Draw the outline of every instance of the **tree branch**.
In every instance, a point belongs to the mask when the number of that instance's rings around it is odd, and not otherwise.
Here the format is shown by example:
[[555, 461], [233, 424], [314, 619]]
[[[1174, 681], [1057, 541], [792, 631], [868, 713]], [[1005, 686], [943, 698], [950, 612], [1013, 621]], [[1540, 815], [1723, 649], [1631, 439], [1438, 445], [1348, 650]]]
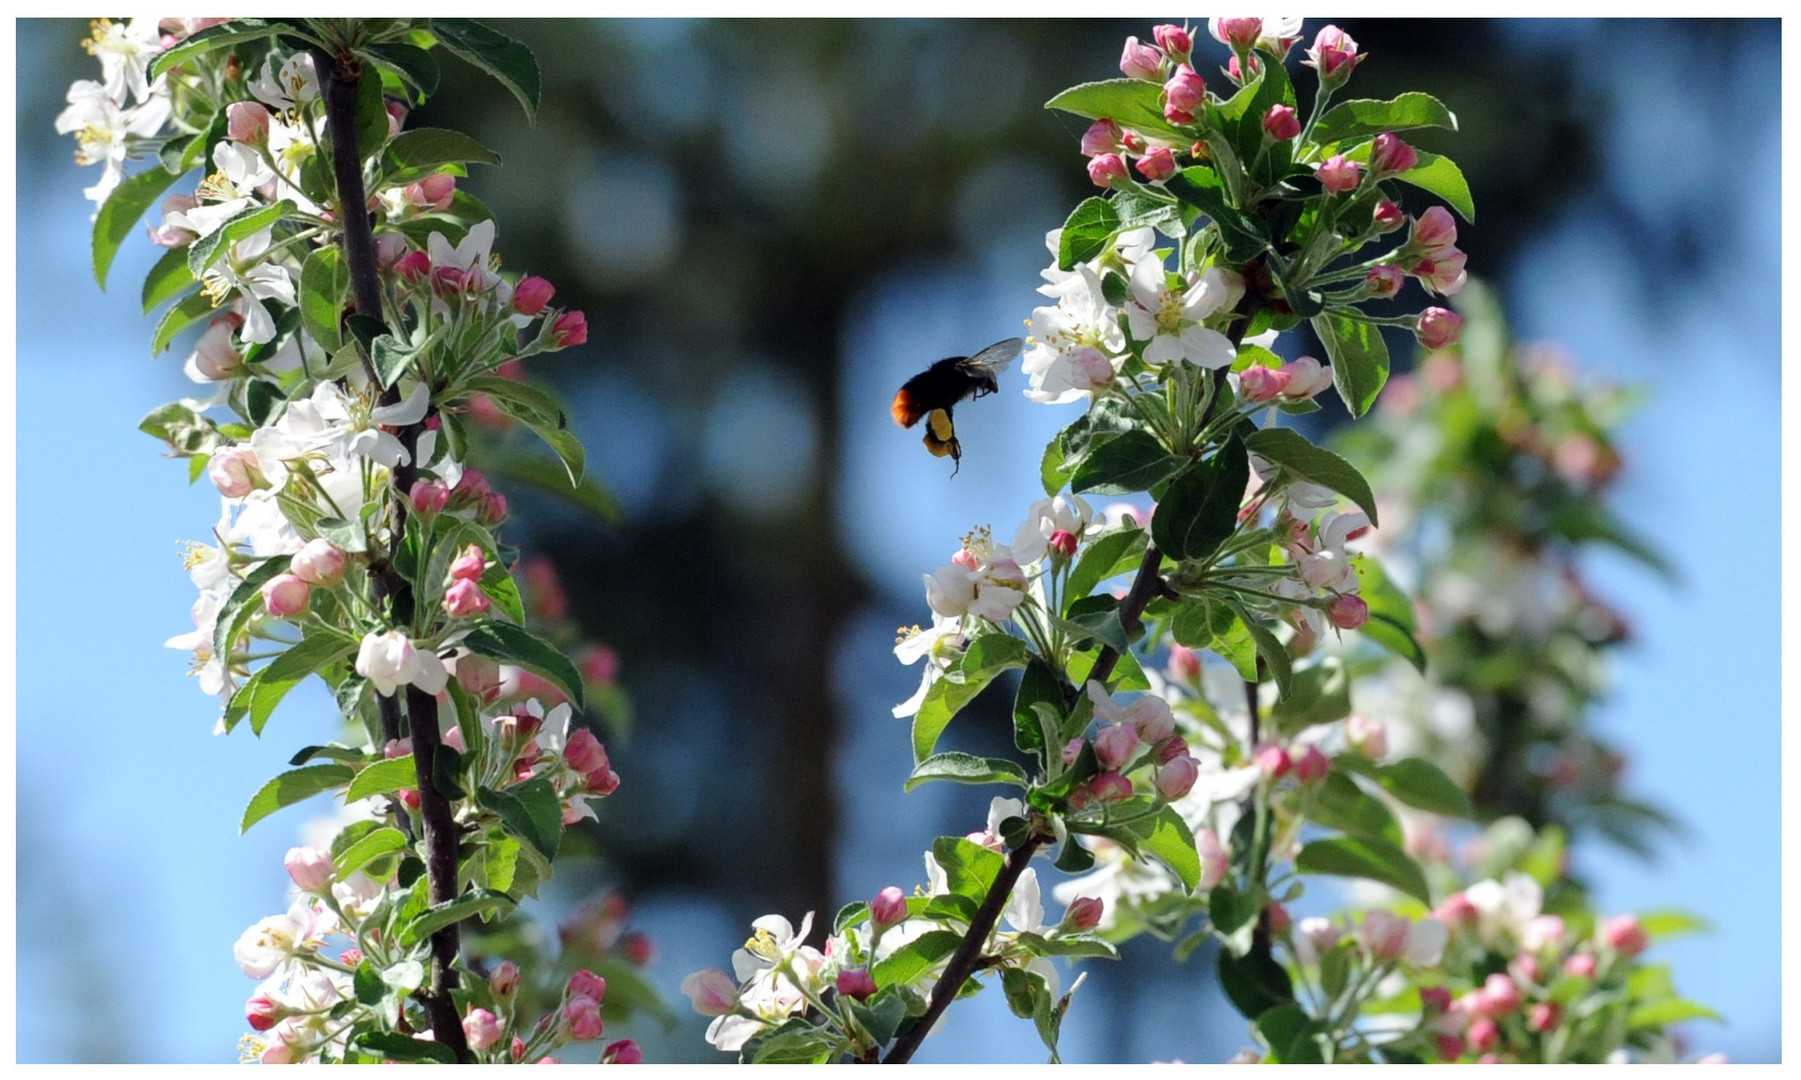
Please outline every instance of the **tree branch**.
[[1044, 837], [1033, 835], [1011, 852], [972, 921], [968, 932], [948, 962], [944, 972], [935, 985], [927, 1009], [917, 1022], [896, 1040], [883, 1064], [903, 1064], [908, 1062], [977, 966], [982, 949], [995, 925], [1014, 886], [1023, 873], [1036, 849], [1046, 841]]

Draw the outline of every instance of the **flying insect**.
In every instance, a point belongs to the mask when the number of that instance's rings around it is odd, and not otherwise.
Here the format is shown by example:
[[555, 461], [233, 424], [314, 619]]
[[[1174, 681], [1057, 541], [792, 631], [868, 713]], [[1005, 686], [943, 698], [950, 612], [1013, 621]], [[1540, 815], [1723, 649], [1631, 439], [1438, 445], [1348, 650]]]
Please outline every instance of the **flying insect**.
[[925, 419], [924, 446], [936, 457], [950, 456], [956, 464], [952, 476], [960, 469], [961, 447], [955, 433], [953, 418], [954, 407], [962, 401], [998, 392], [998, 373], [1019, 356], [1024, 344], [1023, 338], [1010, 338], [991, 345], [972, 356], [944, 358], [908, 380], [894, 396], [890, 411], [898, 425], [908, 428]]

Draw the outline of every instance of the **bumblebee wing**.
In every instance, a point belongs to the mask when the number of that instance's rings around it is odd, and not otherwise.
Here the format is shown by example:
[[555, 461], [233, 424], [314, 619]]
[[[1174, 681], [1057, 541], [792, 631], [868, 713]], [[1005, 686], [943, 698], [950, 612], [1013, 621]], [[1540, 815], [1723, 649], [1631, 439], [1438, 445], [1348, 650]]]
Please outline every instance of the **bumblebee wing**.
[[1004, 340], [989, 346], [963, 362], [961, 366], [967, 371], [980, 370], [991, 377], [1010, 364], [1020, 355], [1024, 343], [1023, 339], [1017, 337]]

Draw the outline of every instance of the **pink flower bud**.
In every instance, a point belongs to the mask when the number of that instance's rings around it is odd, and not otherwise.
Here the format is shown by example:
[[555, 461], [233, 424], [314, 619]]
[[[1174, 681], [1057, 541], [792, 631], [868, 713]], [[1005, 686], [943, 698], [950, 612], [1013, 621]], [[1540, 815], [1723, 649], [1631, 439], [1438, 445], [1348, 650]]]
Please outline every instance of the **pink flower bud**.
[[449, 574], [453, 579], [475, 581], [481, 577], [486, 567], [486, 554], [481, 545], [470, 543], [450, 564]]
[[1627, 913], [1604, 920], [1600, 929], [1600, 938], [1608, 947], [1625, 956], [1636, 956], [1649, 946], [1649, 937], [1635, 916]]
[[1448, 309], [1440, 307], [1430, 307], [1421, 313], [1416, 333], [1421, 344], [1430, 349], [1440, 349], [1455, 344], [1460, 338], [1462, 318]]
[[1522, 953], [1514, 958], [1508, 965], [1509, 973], [1514, 976], [1516, 983], [1533, 984], [1541, 984], [1543, 977], [1543, 966], [1537, 957], [1529, 953]]
[[1474, 926], [1479, 920], [1480, 912], [1463, 892], [1455, 892], [1446, 897], [1433, 912], [1433, 917], [1453, 928]]
[[409, 500], [414, 512], [426, 517], [434, 517], [443, 511], [449, 499], [449, 487], [439, 480], [421, 479], [416, 481], [409, 493]]
[[1386, 234], [1399, 228], [1405, 222], [1405, 216], [1398, 205], [1387, 199], [1381, 199], [1373, 211], [1372, 220], [1378, 232]]
[[1419, 990], [1423, 1010], [1430, 1013], [1443, 1013], [1451, 1007], [1452, 996], [1450, 991], [1447, 987], [1439, 986], [1423, 987]]
[[634, 1040], [624, 1039], [608, 1044], [601, 1057], [601, 1064], [639, 1064], [643, 1062], [643, 1054]]
[[872, 975], [864, 968], [841, 970], [835, 982], [835, 987], [839, 995], [859, 1000], [863, 1000], [875, 994], [877, 987]]
[[1104, 902], [1098, 897], [1079, 897], [1067, 907], [1063, 920], [1064, 924], [1078, 931], [1092, 930], [1100, 924], [1104, 913]]
[[1435, 1049], [1440, 1059], [1445, 1062], [1453, 1062], [1462, 1057], [1465, 1052], [1465, 1043], [1463, 1039], [1455, 1034], [1441, 1033], [1435, 1038]]
[[1157, 764], [1166, 764], [1188, 754], [1188, 744], [1181, 736], [1171, 736], [1160, 743], [1154, 757]]
[[484, 704], [489, 704], [499, 697], [500, 681], [499, 663], [489, 658], [468, 654], [457, 659], [455, 665], [455, 676], [462, 689]]
[[1097, 801], [1107, 803], [1122, 801], [1131, 797], [1133, 793], [1133, 786], [1130, 780], [1116, 772], [1103, 772], [1092, 779], [1089, 783], [1090, 790]]
[[891, 885], [883, 888], [868, 902], [872, 921], [879, 927], [893, 926], [903, 921], [908, 917], [908, 908], [906, 896], [899, 887]]
[[1154, 781], [1157, 792], [1165, 801], [1174, 801], [1188, 794], [1198, 780], [1198, 763], [1192, 756], [1184, 755], [1172, 759], [1158, 767], [1155, 772]]
[[1141, 44], [1136, 37], [1127, 37], [1120, 62], [1121, 71], [1130, 78], [1148, 81], [1155, 81], [1159, 79], [1164, 57], [1155, 47]]
[[581, 969], [572, 974], [567, 984], [567, 992], [570, 997], [586, 996], [591, 998], [598, 1003], [604, 1000], [607, 990], [607, 984], [604, 978], [587, 969]]
[[1370, 295], [1379, 298], [1390, 298], [1398, 294], [1406, 279], [1405, 273], [1397, 266], [1390, 264], [1381, 264], [1371, 268], [1366, 275], [1365, 283]]
[[1521, 1002], [1521, 996], [1517, 986], [1509, 976], [1496, 972], [1488, 976], [1481, 990], [1488, 1016], [1503, 1017], [1517, 1011]]
[[489, 977], [489, 988], [495, 998], [503, 1002], [510, 1000], [519, 988], [521, 977], [517, 964], [510, 960], [503, 960], [496, 964]]
[[1531, 919], [1521, 928], [1520, 943], [1525, 950], [1535, 953], [1554, 948], [1561, 948], [1567, 938], [1567, 925], [1562, 917], [1554, 915], [1540, 915]]
[[1204, 100], [1204, 79], [1186, 64], [1179, 64], [1164, 86], [1165, 101], [1169, 107], [1191, 114], [1200, 108]]
[[1191, 35], [1182, 27], [1171, 24], [1161, 24], [1153, 27], [1153, 37], [1165, 54], [1178, 61], [1186, 61], [1192, 48]]
[[1469, 1045], [1477, 1053], [1486, 1053], [1497, 1045], [1500, 1033], [1498, 1025], [1491, 1019], [1482, 1018], [1471, 1023], [1466, 1033]]
[[584, 314], [579, 311], [566, 311], [555, 319], [550, 337], [552, 347], [558, 349], [582, 345], [588, 340], [588, 329]]
[[1374, 138], [1371, 151], [1370, 166], [1378, 180], [1412, 170], [1418, 163], [1417, 151], [1391, 133], [1383, 133]]
[[1117, 153], [1105, 153], [1094, 156], [1088, 163], [1087, 170], [1092, 182], [1098, 187], [1111, 188], [1115, 182], [1128, 178], [1124, 161]]
[[569, 735], [564, 752], [565, 759], [574, 771], [584, 774], [609, 767], [609, 758], [604, 748], [592, 731], [586, 728], [579, 728]]
[[395, 273], [406, 283], [415, 283], [431, 274], [432, 268], [431, 260], [425, 252], [416, 250], [407, 253], [396, 260], [394, 264]]
[[1468, 279], [1465, 265], [1467, 258], [1466, 254], [1452, 247], [1444, 252], [1420, 260], [1410, 271], [1429, 292], [1440, 295], [1453, 295], [1461, 289]]
[[589, 1041], [597, 1038], [605, 1031], [598, 1001], [585, 995], [571, 998], [562, 1011], [562, 1021], [571, 1041]]
[[1203, 828], [1196, 836], [1196, 850], [1202, 864], [1199, 889], [1210, 890], [1222, 882], [1230, 870], [1231, 853], [1212, 828]]
[[1341, 154], [1336, 154], [1316, 168], [1316, 174], [1324, 190], [1334, 195], [1356, 190], [1361, 180], [1361, 167]]
[[421, 804], [419, 792], [415, 789], [404, 789], [396, 792], [396, 799], [409, 810], [416, 812], [420, 809]]
[[1399, 959], [1405, 949], [1410, 921], [1404, 917], [1382, 909], [1373, 909], [1365, 914], [1358, 932], [1358, 940], [1374, 963], [1385, 963]]
[[1346, 720], [1346, 734], [1351, 746], [1365, 756], [1373, 760], [1379, 760], [1387, 754], [1388, 748], [1385, 724], [1381, 720], [1369, 718], [1357, 713]]
[[1171, 643], [1168, 668], [1172, 677], [1185, 682], [1190, 682], [1199, 677], [1201, 666], [1200, 658], [1193, 650], [1176, 643]]
[[464, 270], [452, 266], [432, 267], [430, 274], [432, 289], [440, 296], [450, 300], [461, 295], [467, 274]]
[[548, 280], [537, 276], [529, 276], [524, 278], [515, 286], [513, 300], [515, 311], [523, 315], [534, 316], [541, 312], [555, 294], [555, 288]]
[[1309, 59], [1307, 63], [1318, 71], [1322, 84], [1330, 88], [1340, 85], [1348, 79], [1358, 60], [1356, 41], [1335, 25], [1328, 25], [1319, 31], [1312, 46], [1307, 53]]
[[1271, 106], [1262, 118], [1262, 127], [1269, 137], [1278, 141], [1291, 140], [1300, 134], [1301, 125], [1294, 109], [1287, 105], [1278, 103]]
[[1266, 743], [1263, 747], [1259, 748], [1255, 756], [1255, 760], [1265, 776], [1273, 780], [1280, 779], [1291, 770], [1293, 763], [1287, 751], [1276, 743]]
[[456, 186], [455, 177], [445, 174], [435, 174], [414, 183], [406, 185], [402, 190], [402, 199], [411, 206], [441, 211], [448, 209], [454, 195]]
[[407, 114], [409, 110], [400, 102], [389, 100], [384, 103], [388, 119], [388, 137], [392, 138], [398, 135], [402, 129]]
[[1183, 110], [1174, 104], [1166, 103], [1163, 110], [1165, 120], [1174, 125], [1185, 125], [1194, 123], [1194, 116], [1192, 112]]
[[735, 982], [723, 971], [716, 969], [706, 969], [689, 974], [680, 983], [680, 991], [691, 999], [695, 1012], [705, 1016], [723, 1016], [732, 1012], [738, 1007], [739, 995]]
[[504, 1034], [502, 1025], [493, 1013], [483, 1008], [474, 1008], [465, 1017], [462, 1024], [466, 1039], [470, 1048], [477, 1051], [484, 1050], [498, 1043]]
[[620, 781], [619, 775], [608, 767], [604, 767], [588, 773], [584, 775], [584, 790], [591, 794], [603, 797], [610, 795], [618, 788]]
[[1124, 130], [1121, 136], [1121, 147], [1130, 154], [1141, 155], [1147, 151], [1149, 145], [1143, 136], [1136, 131]]
[[271, 117], [268, 109], [261, 104], [253, 101], [237, 101], [227, 106], [227, 136], [231, 141], [247, 144], [260, 144], [267, 140]]
[[1334, 598], [1326, 607], [1327, 618], [1334, 626], [1343, 629], [1355, 629], [1365, 624], [1369, 616], [1368, 604], [1358, 596], [1346, 594]]
[[1267, 908], [1269, 930], [1278, 938], [1285, 938], [1290, 932], [1292, 925], [1292, 919], [1285, 906], [1279, 903], [1271, 903]]
[[1083, 156], [1092, 157], [1105, 153], [1117, 152], [1120, 148], [1122, 131], [1112, 119], [1103, 118], [1095, 121], [1085, 132], [1082, 138], [1080, 148]]
[[342, 549], [327, 539], [320, 537], [308, 542], [290, 558], [290, 573], [306, 583], [323, 587], [329, 587], [335, 584], [345, 572], [348, 557]]
[[1253, 47], [1262, 33], [1262, 20], [1257, 17], [1215, 17], [1209, 19], [1209, 32], [1217, 41], [1230, 46], [1236, 51], [1246, 51]]
[[1078, 546], [1077, 538], [1071, 533], [1063, 530], [1057, 530], [1052, 533], [1048, 540], [1048, 547], [1055, 557], [1066, 559], [1074, 556]]
[[1094, 741], [1096, 757], [1104, 770], [1118, 770], [1128, 762], [1139, 746], [1139, 735], [1130, 725], [1116, 724], [1103, 728], [1097, 735]]
[[1532, 1006], [1528, 1013], [1527, 1022], [1528, 1030], [1537, 1033], [1545, 1033], [1556, 1027], [1561, 1014], [1560, 1007], [1554, 1003], [1542, 1002]]
[[1312, 357], [1304, 356], [1284, 364], [1280, 370], [1291, 377], [1282, 397], [1286, 400], [1293, 401], [1308, 400], [1333, 385], [1333, 375], [1329, 365], [1323, 365]]
[[1295, 767], [1297, 780], [1304, 784], [1311, 784], [1323, 781], [1330, 771], [1330, 760], [1314, 745], [1308, 745]]
[[245, 1009], [247, 1023], [254, 1030], [259, 1032], [268, 1031], [287, 1016], [287, 1010], [273, 1002], [267, 995], [259, 993], [248, 1000]]
[[1176, 165], [1171, 150], [1166, 147], [1155, 147], [1139, 158], [1135, 163], [1138, 170], [1147, 180], [1155, 181], [1165, 179], [1176, 171]]
[[233, 499], [242, 498], [258, 488], [261, 477], [257, 455], [246, 445], [226, 446], [213, 454], [208, 463], [207, 472], [208, 476], [222, 496]]
[[1454, 248], [1457, 238], [1457, 229], [1453, 216], [1443, 206], [1433, 206], [1414, 222], [1409, 242], [1429, 256], [1447, 253]]
[[1585, 979], [1593, 978], [1598, 968], [1598, 959], [1594, 954], [1586, 952], [1577, 952], [1566, 959], [1563, 965], [1563, 969], [1566, 973]]
[[333, 864], [330, 852], [307, 846], [291, 848], [284, 859], [284, 864], [291, 879], [298, 888], [307, 893], [321, 893], [328, 890], [333, 880]]
[[1279, 370], [1253, 364], [1240, 373], [1240, 391], [1245, 400], [1258, 403], [1269, 401], [1281, 395], [1291, 381], [1291, 376]]
[[263, 585], [261, 591], [266, 610], [273, 617], [284, 618], [304, 612], [308, 607], [310, 588], [306, 582], [296, 575], [289, 573], [275, 576]]
[[242, 356], [232, 345], [232, 334], [241, 323], [227, 317], [212, 320], [207, 330], [198, 341], [192, 359], [194, 366], [205, 378], [216, 381], [232, 378], [242, 369]]
[[475, 581], [460, 578], [453, 581], [446, 590], [443, 602], [443, 609], [452, 617], [470, 617], [484, 613], [490, 608], [490, 600]]

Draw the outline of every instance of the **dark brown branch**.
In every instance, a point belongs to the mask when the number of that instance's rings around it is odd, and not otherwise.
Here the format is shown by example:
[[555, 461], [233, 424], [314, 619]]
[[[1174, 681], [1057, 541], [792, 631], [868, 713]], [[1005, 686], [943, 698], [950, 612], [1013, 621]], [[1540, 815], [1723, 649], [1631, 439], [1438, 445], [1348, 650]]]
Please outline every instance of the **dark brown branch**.
[[934, 987], [927, 1009], [917, 1022], [897, 1039], [883, 1064], [906, 1064], [970, 976], [976, 969], [982, 950], [1018, 880], [1022, 875], [1036, 849], [1045, 842], [1045, 838], [1033, 834], [1022, 845], [1011, 852], [972, 921], [968, 932], [950, 958], [944, 971]]
[[[357, 83], [364, 72], [353, 54], [335, 58], [328, 50], [311, 50], [326, 109], [337, 194], [337, 217], [356, 312], [382, 322], [381, 286], [356, 131]], [[407, 689], [407, 708], [425, 841], [429, 895], [434, 905], [455, 899], [458, 889], [457, 834], [448, 799], [434, 785], [436, 751], [440, 744], [435, 696], [411, 685]], [[410, 586], [392, 562], [406, 527], [405, 495], [416, 478], [416, 445], [423, 423], [399, 432], [408, 462], [392, 470], [389, 510], [390, 545], [387, 555], [371, 565], [373, 599], [393, 618], [396, 607], [408, 607]], [[454, 965], [459, 951], [459, 932], [454, 924], [432, 934], [433, 965], [430, 985], [422, 995], [436, 1041], [453, 1049], [459, 1061], [470, 1061], [467, 1041], [451, 995], [458, 982]], [[377, 695], [384, 737], [400, 738], [400, 707], [394, 695]], [[399, 401], [397, 386], [382, 389], [383, 404]], [[372, 382], [381, 385], [370, 356], [361, 358]]]

